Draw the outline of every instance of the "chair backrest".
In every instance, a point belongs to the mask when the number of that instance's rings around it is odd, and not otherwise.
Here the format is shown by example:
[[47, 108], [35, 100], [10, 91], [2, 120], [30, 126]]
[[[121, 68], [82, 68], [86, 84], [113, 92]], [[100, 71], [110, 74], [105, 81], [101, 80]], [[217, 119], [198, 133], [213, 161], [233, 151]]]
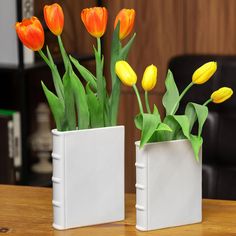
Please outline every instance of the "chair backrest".
[[[193, 72], [203, 64], [209, 61], [216, 61], [218, 66], [217, 72], [215, 74], [209, 81], [201, 85], [195, 85], [191, 88], [183, 99], [180, 105], [179, 112], [183, 112], [188, 101], [195, 102], [201, 104], [208, 100], [212, 92], [223, 86], [231, 87], [236, 93], [236, 56], [197, 55], [185, 55], [183, 56], [179, 56], [172, 59], [169, 64], [169, 68], [173, 72], [175, 80], [180, 92], [191, 82]], [[234, 94], [231, 99], [221, 104], [209, 104], [209, 116], [204, 128], [203, 135], [204, 142], [203, 149], [203, 163], [213, 163], [225, 165], [236, 165], [236, 97]]]

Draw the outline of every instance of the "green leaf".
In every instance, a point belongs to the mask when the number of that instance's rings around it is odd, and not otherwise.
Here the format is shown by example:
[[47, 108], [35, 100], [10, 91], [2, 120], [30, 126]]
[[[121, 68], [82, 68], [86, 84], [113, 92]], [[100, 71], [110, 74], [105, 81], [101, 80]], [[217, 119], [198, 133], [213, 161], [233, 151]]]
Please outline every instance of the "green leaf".
[[161, 120], [160, 114], [158, 110], [158, 109], [154, 103], [154, 105], [153, 114], [157, 116], [159, 122], [160, 124]]
[[133, 43], [136, 36], [136, 33], [134, 33], [132, 37], [125, 46], [121, 49], [120, 54], [120, 59], [125, 60], [126, 60], [131, 47]]
[[59, 99], [63, 100], [64, 98], [64, 89], [62, 81], [56, 65], [54, 63], [52, 56], [48, 47], [48, 45], [46, 48], [48, 57], [50, 62], [50, 67], [52, 74], [54, 86], [58, 97], [59, 97]]
[[[135, 125], [137, 129], [142, 130], [143, 126], [143, 117], [141, 113], [140, 112], [137, 116], [136, 114], [135, 120], [134, 118]], [[153, 115], [157, 115], [156, 116], [158, 123], [161, 123], [161, 120], [159, 112], [156, 106], [157, 105], [154, 105], [153, 114]]]
[[64, 47], [60, 34], [58, 37], [57, 35], [58, 41], [58, 42], [61, 54], [63, 59], [65, 70], [67, 70], [67, 67], [70, 63], [70, 61]]
[[[104, 118], [105, 126], [107, 127], [112, 126], [111, 119], [111, 110], [109, 97], [107, 94], [105, 101], [105, 107]], [[116, 123], [115, 124], [116, 126]]]
[[120, 26], [120, 22], [119, 20], [113, 33], [113, 35], [111, 45], [111, 56], [110, 69], [112, 81], [112, 89], [117, 79], [117, 77], [115, 71], [115, 63], [119, 60], [120, 60], [119, 56], [120, 56], [121, 45], [119, 37]]
[[160, 139], [160, 137], [163, 133], [164, 132], [172, 132], [172, 129], [167, 125], [163, 123], [159, 123], [159, 124], [152, 136], [149, 141], [150, 142], [155, 142], [164, 141]]
[[143, 113], [142, 115], [143, 119], [142, 130], [141, 138], [140, 147], [141, 148], [149, 141], [153, 134], [156, 130], [159, 123], [159, 119], [158, 118], [156, 115], [152, 114]]
[[99, 100], [98, 100], [96, 96], [90, 88], [88, 83], [87, 85], [86, 88], [87, 95], [87, 99], [90, 115], [90, 124], [91, 128], [104, 127], [104, 120], [102, 110], [102, 105]]
[[90, 83], [90, 85], [95, 92], [97, 92], [97, 84], [95, 76], [86, 68], [80, 64], [78, 60], [77, 60], [71, 56], [70, 55], [70, 59], [71, 61], [77, 69], [86, 82]]
[[185, 137], [189, 139], [190, 138], [189, 134], [190, 136], [189, 129], [189, 121], [187, 117], [188, 116], [182, 115], [174, 115], [173, 117], [177, 122], [181, 128], [182, 131]]
[[96, 68], [97, 86], [97, 94], [98, 98], [100, 101], [102, 105], [102, 113], [104, 113], [105, 104], [106, 90], [106, 83], [103, 74], [103, 61], [100, 56], [98, 51], [97, 51], [95, 47], [94, 48], [96, 64]]
[[187, 138], [189, 139], [189, 122], [187, 116], [183, 115], [173, 115], [175, 116], [170, 115], [166, 117], [165, 118], [163, 123], [167, 124], [172, 130], [174, 132], [163, 132], [161, 135], [160, 140], [165, 141], [174, 140], [178, 139]]
[[199, 137], [194, 135], [190, 135], [190, 140], [193, 150], [195, 158], [199, 163], [199, 152], [202, 146], [203, 141], [202, 137]]
[[191, 103], [188, 103], [185, 109], [185, 114], [188, 118], [189, 120], [190, 128], [189, 132], [191, 133], [193, 127], [195, 122], [197, 119], [196, 113], [194, 107]]
[[172, 132], [173, 131], [168, 125], [164, 123], [160, 123], [157, 128], [156, 131], [165, 131]]
[[119, 105], [120, 97], [120, 81], [117, 76], [115, 72], [115, 65], [118, 60], [120, 60], [120, 52], [122, 47], [120, 42], [119, 35], [120, 26], [120, 22], [118, 22], [115, 29], [113, 33], [111, 45], [111, 53], [110, 70], [112, 82], [112, 88], [109, 105], [110, 109], [111, 126], [112, 125], [116, 125], [117, 121], [117, 117]]
[[83, 85], [79, 79], [73, 71], [74, 70], [70, 70], [70, 74], [73, 91], [73, 92], [75, 99], [75, 103], [78, 116], [78, 128], [81, 129], [85, 129], [89, 128], [90, 119], [89, 115], [89, 111], [86, 94], [84, 89]]
[[134, 118], [135, 125], [137, 129], [142, 130], [143, 124], [143, 117], [141, 113], [140, 112], [137, 116], [136, 114], [135, 120]]
[[110, 110], [111, 116], [110, 114], [111, 120], [111, 125], [116, 125], [117, 121], [117, 115], [119, 106], [120, 96], [120, 82], [118, 78], [116, 79], [118, 80], [116, 80], [114, 85], [112, 89], [112, 93], [110, 99]]
[[112, 90], [110, 98], [110, 109], [111, 125], [116, 125], [117, 121], [117, 116], [119, 107], [120, 95], [120, 81], [117, 76], [115, 72], [115, 65], [117, 61], [122, 60], [126, 60], [127, 57], [131, 47], [134, 41], [136, 34], [134, 34], [130, 40], [128, 42], [122, 49], [122, 46], [119, 37], [120, 26], [120, 22], [119, 21], [113, 33], [113, 36], [111, 46], [111, 58], [110, 69], [112, 81]]
[[164, 96], [163, 97], [162, 101], [164, 108], [165, 106], [166, 111], [166, 115], [171, 115], [175, 113], [177, 111], [179, 104], [178, 99], [179, 101], [179, 92], [174, 80], [172, 72], [169, 70], [168, 69], [167, 77], [165, 82], [166, 88], [166, 92]]
[[73, 89], [70, 76], [72, 68], [68, 63], [66, 71], [63, 77], [64, 92], [65, 99], [64, 97], [65, 105], [65, 114], [68, 125], [68, 129], [71, 130], [75, 130], [76, 128], [76, 119], [75, 104], [74, 95], [72, 91], [73, 91]]
[[67, 127], [65, 119], [65, 114], [64, 105], [62, 101], [54, 94], [49, 90], [48, 89], [45, 84], [41, 81], [41, 84], [46, 97], [50, 108], [52, 112], [56, 125], [58, 131], [66, 131], [67, 129]]
[[203, 126], [207, 118], [208, 114], [208, 110], [207, 106], [202, 105], [195, 103], [190, 102], [190, 103], [187, 104], [185, 111], [185, 115], [188, 117], [190, 125], [190, 133], [191, 131], [193, 126], [196, 120], [198, 120], [198, 136], [200, 137], [202, 132]]

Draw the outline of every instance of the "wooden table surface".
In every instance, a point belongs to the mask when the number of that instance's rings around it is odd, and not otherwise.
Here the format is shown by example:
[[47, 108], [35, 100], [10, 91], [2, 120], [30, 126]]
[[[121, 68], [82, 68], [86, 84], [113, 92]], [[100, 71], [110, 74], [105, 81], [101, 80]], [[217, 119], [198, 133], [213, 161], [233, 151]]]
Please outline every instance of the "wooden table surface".
[[179, 236], [183, 236], [187, 235], [196, 236], [202, 235], [207, 236], [217, 236], [236, 235], [236, 201], [208, 200], [203, 200], [203, 223], [191, 225], [146, 232], [140, 232], [135, 229], [135, 194], [126, 194], [126, 218], [124, 221], [113, 223], [62, 231], [57, 231], [52, 228], [52, 208], [51, 204], [52, 192], [50, 188], [44, 188], [28, 187], [0, 185], [0, 227], [9, 229], [8, 233], [0, 233], [0, 235], [11, 235], [34, 236], [40, 235], [45, 236], [51, 235], [58, 236], [85, 236], [120, 236], [124, 235], [131, 236], [138, 235], [142, 236], [149, 235], [155, 235], [160, 236], [164, 235]]

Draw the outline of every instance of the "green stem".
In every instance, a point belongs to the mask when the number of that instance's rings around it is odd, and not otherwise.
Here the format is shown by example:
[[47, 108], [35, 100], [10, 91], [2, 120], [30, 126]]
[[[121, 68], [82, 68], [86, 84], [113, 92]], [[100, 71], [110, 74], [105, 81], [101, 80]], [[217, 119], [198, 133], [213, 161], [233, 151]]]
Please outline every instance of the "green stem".
[[207, 100], [203, 105], [203, 106], [207, 106], [211, 101], [212, 103], [212, 99], [211, 98]]
[[[101, 39], [99, 38], [97, 38], [97, 46], [98, 58], [96, 58], [96, 76], [97, 80], [101, 79], [101, 77], [103, 73], [103, 67], [100, 65], [102, 64], [101, 57]], [[102, 71], [99, 71], [100, 70]]]
[[99, 38], [97, 38], [97, 48], [99, 55], [100, 60], [101, 58], [101, 39]]
[[39, 50], [38, 52], [43, 59], [50, 68], [51, 68], [51, 64], [49, 60], [42, 50]]
[[58, 35], [57, 38], [58, 38], [58, 42], [62, 57], [65, 69], [66, 71], [67, 63], [69, 60], [69, 59], [66, 52], [64, 47], [63, 42], [60, 35]]
[[140, 96], [139, 92], [135, 84], [134, 83], [133, 88], [136, 94], [138, 101], [140, 112], [142, 115], [144, 113], [143, 110], [142, 102]]
[[148, 95], [148, 91], [145, 91], [145, 100], [146, 108], [149, 114], [151, 114], [151, 112], [149, 102]]
[[183, 91], [179, 97], [179, 98], [175, 104], [171, 112], [170, 111], [170, 115], [175, 115], [173, 114], [177, 111], [175, 111], [179, 103], [183, 97], [187, 92], [194, 84], [192, 81]]

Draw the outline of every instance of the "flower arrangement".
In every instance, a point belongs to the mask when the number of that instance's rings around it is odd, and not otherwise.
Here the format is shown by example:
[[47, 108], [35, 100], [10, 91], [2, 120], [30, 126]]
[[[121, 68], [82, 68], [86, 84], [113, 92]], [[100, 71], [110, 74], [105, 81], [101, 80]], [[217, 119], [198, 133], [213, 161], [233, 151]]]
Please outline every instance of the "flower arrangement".
[[[227, 87], [223, 87], [212, 93], [209, 99], [203, 105], [191, 102], [188, 103], [185, 109], [185, 114], [181, 115], [176, 115], [180, 102], [183, 97], [192, 86], [202, 84], [206, 82], [210, 79], [217, 69], [217, 62], [209, 62], [203, 65], [194, 72], [192, 76], [192, 80], [189, 85], [185, 88], [181, 94], [179, 92], [174, 80], [173, 73], [169, 70], [168, 71], [165, 83], [166, 88], [166, 92], [163, 97], [162, 102], [166, 112], [166, 115], [162, 121], [156, 104], [151, 112], [148, 98], [148, 91], [152, 90], [156, 84], [157, 80], [157, 68], [153, 65], [148, 66], [143, 74], [142, 83], [142, 87], [145, 92], [145, 99], [146, 113], [144, 110], [139, 92], [136, 86], [137, 78], [136, 74], [129, 64], [125, 61], [118, 61], [115, 66], [116, 73], [124, 85], [133, 87], [137, 97], [140, 113], [135, 118], [135, 124], [138, 129], [141, 130], [141, 134], [140, 149], [147, 143], [184, 139], [188, 139], [191, 143], [196, 160], [199, 160], [199, 151], [202, 145], [203, 140], [201, 136], [203, 127], [208, 115], [208, 109], [207, 105], [211, 102], [216, 103], [221, 103], [230, 98], [233, 93], [232, 89]], [[195, 122], [198, 122], [198, 130], [197, 134], [192, 134], [192, 130]]]
[[[46, 55], [42, 49], [45, 41], [43, 28], [38, 18], [34, 16], [30, 19], [25, 19], [21, 22], [17, 22], [15, 26], [18, 37], [25, 46], [34, 51], [37, 51], [49, 67], [52, 73], [53, 81], [55, 89], [55, 93], [49, 90], [42, 81], [42, 86], [54, 118], [56, 125], [58, 131], [93, 128], [116, 125], [117, 119], [120, 95], [120, 82], [115, 73], [115, 63], [119, 60], [126, 60], [130, 49], [135, 37], [135, 32], [127, 44], [123, 45], [121, 41], [129, 35], [133, 28], [135, 16], [135, 11], [132, 9], [122, 9], [116, 17], [111, 45], [111, 54], [110, 69], [112, 84], [111, 94], [109, 94], [106, 88], [106, 80], [103, 73], [104, 63], [104, 59], [101, 48], [101, 38], [104, 34], [106, 30], [108, 17], [108, 13], [106, 7], [97, 7], [84, 9], [81, 13], [81, 19], [89, 34], [97, 39], [97, 48], [94, 47], [94, 51], [96, 63], [96, 75], [94, 75], [77, 60], [66, 53], [61, 37], [64, 25], [64, 16], [62, 8], [59, 4], [55, 3], [44, 7], [44, 18], [47, 26], [50, 30], [57, 38], [65, 69], [65, 74], [61, 77], [48, 47], [46, 45]], [[85, 87], [74, 71], [73, 67], [75, 67], [83, 78], [86, 84]]]

